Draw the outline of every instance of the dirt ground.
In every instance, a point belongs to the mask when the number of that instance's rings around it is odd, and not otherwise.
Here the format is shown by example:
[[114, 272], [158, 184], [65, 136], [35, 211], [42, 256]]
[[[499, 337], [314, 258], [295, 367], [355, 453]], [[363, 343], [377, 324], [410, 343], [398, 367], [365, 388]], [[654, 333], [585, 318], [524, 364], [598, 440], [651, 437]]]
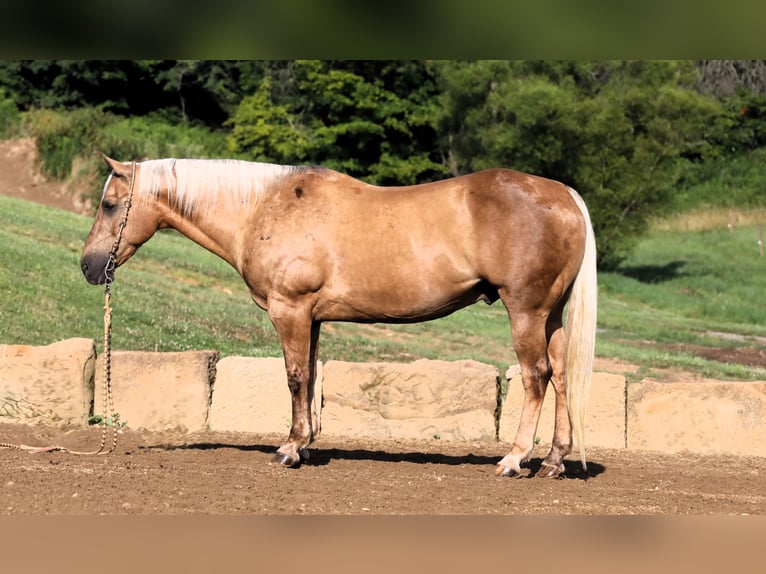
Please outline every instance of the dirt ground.
[[33, 138], [22, 138], [15, 140], [0, 141], [0, 193], [58, 208], [82, 214], [87, 213], [91, 205], [65, 183], [47, 180], [39, 171], [39, 157]]
[[[588, 472], [582, 472], [577, 456], [568, 461], [564, 479], [532, 479], [545, 453], [542, 448], [528, 464], [529, 475], [514, 479], [495, 477], [494, 466], [509, 447], [500, 443], [453, 443], [442, 441], [382, 441], [320, 438], [313, 446], [310, 461], [297, 469], [285, 469], [269, 461], [284, 436], [211, 433], [193, 435], [125, 430], [119, 436], [116, 451], [104, 456], [79, 456], [63, 452], [38, 453], [0, 448], [0, 515], [362, 515], [693, 515], [766, 514], [766, 458], [677, 455], [588, 448]], [[30, 140], [0, 143], [0, 192], [80, 213], [88, 210], [61, 185], [46, 181], [36, 173], [34, 143]], [[102, 432], [97, 428], [63, 430], [54, 428], [0, 423], [0, 442], [39, 445], [57, 444], [80, 451], [97, 448]], [[753, 356], [735, 357], [740, 363], [763, 365], [766, 359], [761, 351]], [[676, 373], [678, 379], [689, 380], [685, 373]]]
[[[283, 436], [230, 433], [173, 434], [126, 431], [118, 435], [117, 449], [108, 455], [80, 456], [64, 452], [33, 453], [0, 448], [0, 514], [104, 514], [175, 515], [179, 514], [316, 515], [690, 515], [766, 514], [766, 458], [677, 455], [588, 448], [588, 472], [583, 473], [577, 456], [567, 461], [564, 479], [540, 479], [531, 477], [546, 452], [537, 452], [526, 469], [530, 473], [519, 478], [496, 478], [493, 467], [508, 446], [493, 442], [472, 443], [433, 441], [319, 439], [313, 446], [309, 462], [293, 470], [269, 462]], [[16, 424], [0, 424], [0, 441], [40, 446], [56, 444], [77, 450], [93, 450], [100, 445], [100, 428], [64, 430]]]

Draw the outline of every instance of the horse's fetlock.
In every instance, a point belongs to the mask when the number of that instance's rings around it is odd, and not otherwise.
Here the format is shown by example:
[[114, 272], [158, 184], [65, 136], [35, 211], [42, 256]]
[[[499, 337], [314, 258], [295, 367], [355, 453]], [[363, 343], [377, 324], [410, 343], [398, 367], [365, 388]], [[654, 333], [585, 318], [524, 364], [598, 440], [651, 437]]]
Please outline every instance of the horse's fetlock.
[[570, 454], [572, 450], [571, 436], [568, 442], [564, 442], [558, 437], [554, 437], [552, 441], [551, 452], [559, 453], [563, 456]]

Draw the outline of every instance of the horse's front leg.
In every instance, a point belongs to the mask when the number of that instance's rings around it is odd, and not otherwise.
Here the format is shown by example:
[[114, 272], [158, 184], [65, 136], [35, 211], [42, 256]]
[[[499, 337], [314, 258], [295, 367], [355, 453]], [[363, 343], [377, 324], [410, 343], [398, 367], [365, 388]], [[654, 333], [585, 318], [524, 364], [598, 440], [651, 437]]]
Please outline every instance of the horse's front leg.
[[313, 400], [317, 353], [320, 324], [312, 319], [310, 311], [302, 312], [300, 304], [289, 303], [269, 305], [269, 315], [280, 339], [284, 355], [288, 386], [291, 394], [292, 404], [292, 422], [288, 440], [277, 451], [273, 458], [273, 462], [277, 462], [285, 466], [296, 466], [303, 460], [308, 459], [308, 447], [314, 436], [311, 407]]

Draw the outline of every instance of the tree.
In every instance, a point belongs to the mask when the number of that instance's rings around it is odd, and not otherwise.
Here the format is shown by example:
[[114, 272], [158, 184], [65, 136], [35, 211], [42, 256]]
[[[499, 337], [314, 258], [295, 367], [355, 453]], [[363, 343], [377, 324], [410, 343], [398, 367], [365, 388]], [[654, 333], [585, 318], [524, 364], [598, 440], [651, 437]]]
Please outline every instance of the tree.
[[230, 147], [233, 151], [256, 160], [283, 163], [313, 163], [336, 169], [378, 184], [407, 184], [430, 180], [446, 172], [439, 159], [433, 122], [436, 112], [434, 98], [436, 86], [429, 71], [420, 62], [339, 62], [310, 60], [271, 64], [256, 91], [243, 99], [229, 122], [231, 129]]
[[135, 79], [135, 63], [128, 61], [39, 60], [22, 60], [0, 62], [0, 82], [13, 97], [19, 109], [24, 110], [40, 108], [61, 108], [72, 109], [88, 105], [97, 105], [107, 109], [125, 112], [128, 108], [126, 84], [131, 79]]
[[696, 77], [690, 62], [484, 62], [444, 62], [436, 64], [441, 82], [442, 115], [437, 124], [454, 174], [490, 167], [510, 167], [562, 181], [579, 190], [590, 207], [597, 238], [600, 265], [605, 269], [617, 266], [646, 227], [650, 217], [660, 211], [674, 189], [684, 157], [705, 152], [707, 131], [721, 109], [712, 99], [689, 89]]
[[306, 160], [311, 148], [308, 131], [290, 110], [288, 105], [279, 105], [272, 102], [273, 82], [272, 77], [265, 77], [253, 94], [243, 99], [229, 123], [232, 127], [229, 139], [230, 148], [237, 153], [243, 153], [252, 160], [266, 162], [289, 163]]
[[257, 74], [257, 67], [247, 62], [207, 60], [21, 60], [0, 62], [0, 84], [11, 95], [20, 110], [51, 108], [70, 110], [87, 106], [93, 106], [114, 114], [138, 116], [150, 114], [161, 114], [173, 123], [197, 123], [219, 129], [242, 98], [240, 83], [243, 75]]
[[155, 84], [166, 94], [173, 96], [180, 114], [180, 119], [184, 122], [196, 121], [214, 128], [222, 126], [241, 99], [242, 95], [239, 84], [242, 69], [247, 67], [235, 61], [211, 60], [171, 60], [169, 61], [153, 61], [148, 67]]

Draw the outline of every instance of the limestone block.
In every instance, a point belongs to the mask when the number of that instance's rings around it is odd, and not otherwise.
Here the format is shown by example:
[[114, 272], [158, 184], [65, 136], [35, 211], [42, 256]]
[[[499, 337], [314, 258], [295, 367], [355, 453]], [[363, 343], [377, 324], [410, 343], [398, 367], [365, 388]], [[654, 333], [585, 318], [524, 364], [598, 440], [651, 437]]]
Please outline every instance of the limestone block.
[[645, 380], [628, 386], [627, 422], [628, 426], [628, 448], [669, 452], [687, 451], [703, 454], [758, 455], [766, 457], [766, 382], [716, 382], [712, 381], [680, 383], [667, 383], [645, 378]]
[[495, 414], [497, 403], [499, 373], [495, 367], [472, 361], [444, 361], [420, 360], [412, 363], [357, 363], [330, 361], [324, 365], [322, 426], [324, 435], [381, 438], [414, 438], [450, 440], [479, 440], [496, 439]]
[[[229, 431], [263, 433], [289, 433], [292, 417], [291, 396], [288, 388], [284, 362], [283, 358], [225, 357], [218, 362], [209, 421], [209, 428], [214, 431]], [[319, 361], [317, 368], [314, 408], [318, 417], [322, 417], [320, 411], [322, 391], [322, 365]]]
[[[115, 412], [119, 414], [120, 421], [135, 429], [142, 428], [155, 431], [173, 429], [192, 432], [206, 430], [212, 383], [218, 351], [151, 352], [113, 351], [111, 366], [112, 391]], [[96, 372], [94, 414], [103, 414], [103, 358], [99, 357]]]
[[87, 424], [93, 393], [93, 384], [96, 353], [93, 339], [72, 338], [44, 346], [14, 345], [0, 344], [0, 422], [39, 423], [62, 426]]
[[[608, 448], [626, 448], [625, 437], [626, 432], [625, 419], [625, 392], [626, 380], [624, 376], [609, 373], [593, 372], [585, 428], [586, 453], [588, 446]], [[511, 444], [517, 432], [524, 396], [524, 392], [519, 368], [511, 368], [508, 373], [511, 377], [500, 417], [499, 436], [500, 440]], [[553, 434], [555, 394], [550, 384], [544, 400], [536, 435], [540, 438], [541, 444], [550, 445]]]

